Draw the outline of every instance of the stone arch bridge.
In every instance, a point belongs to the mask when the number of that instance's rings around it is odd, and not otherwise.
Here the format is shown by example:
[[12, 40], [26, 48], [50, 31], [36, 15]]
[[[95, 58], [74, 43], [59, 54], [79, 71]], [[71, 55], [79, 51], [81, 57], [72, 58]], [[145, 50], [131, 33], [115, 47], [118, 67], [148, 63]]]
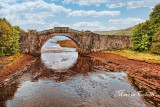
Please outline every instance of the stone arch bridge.
[[70, 29], [67, 27], [55, 27], [55, 28], [43, 31], [32, 30], [28, 30], [28, 32], [20, 34], [20, 49], [21, 53], [25, 53], [30, 54], [34, 56], [39, 56], [41, 53], [41, 49], [45, 42], [55, 36], [64, 36], [68, 37], [75, 42], [79, 49], [78, 48], [79, 53], [85, 53], [101, 51], [107, 50], [120, 49], [124, 49], [132, 46], [130, 38], [130, 36], [105, 35], [100, 35], [89, 31], [85, 31], [83, 32], [71, 29]]

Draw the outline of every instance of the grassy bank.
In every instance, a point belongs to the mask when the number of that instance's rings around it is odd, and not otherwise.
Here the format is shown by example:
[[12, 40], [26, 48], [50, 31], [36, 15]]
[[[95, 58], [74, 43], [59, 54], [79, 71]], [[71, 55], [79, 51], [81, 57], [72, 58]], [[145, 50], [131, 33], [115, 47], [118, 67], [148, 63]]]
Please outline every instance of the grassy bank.
[[125, 57], [129, 59], [135, 60], [142, 61], [150, 63], [156, 63], [160, 64], [160, 55], [151, 54], [147, 53], [141, 53], [130, 50], [118, 50], [114, 51], [105, 51], [102, 53], [110, 53], [117, 54], [121, 56]]
[[10, 66], [18, 60], [23, 57], [24, 54], [16, 53], [18, 54], [11, 55], [13, 56], [8, 56], [0, 57], [0, 71], [4, 70], [5, 69]]

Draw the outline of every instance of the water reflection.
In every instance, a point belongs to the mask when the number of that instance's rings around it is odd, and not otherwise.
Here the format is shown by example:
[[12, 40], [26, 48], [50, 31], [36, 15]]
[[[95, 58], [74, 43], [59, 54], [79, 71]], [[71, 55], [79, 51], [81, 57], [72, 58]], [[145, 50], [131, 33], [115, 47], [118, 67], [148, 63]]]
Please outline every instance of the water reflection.
[[[42, 52], [41, 59], [45, 66], [49, 69], [55, 70], [53, 71], [56, 72], [64, 72], [75, 64], [77, 60], [78, 54], [78, 53], [75, 48], [66, 48], [60, 47], [60, 45], [55, 43], [59, 40], [66, 39], [70, 39], [62, 36], [57, 36], [59, 37], [55, 37], [47, 42], [42, 48]], [[54, 54], [53, 52], [54, 50]]]
[[[46, 107], [54, 107], [52, 106], [61, 107], [75, 107], [79, 106], [90, 107], [99, 107], [97, 106], [106, 107], [131, 107], [133, 106], [138, 107], [142, 107], [151, 106], [142, 97], [137, 95], [133, 97], [131, 96], [126, 96], [124, 97], [115, 95], [117, 91], [121, 90], [125, 90], [125, 94], [135, 93], [136, 94], [137, 92], [134, 86], [131, 85], [128, 81], [128, 77], [126, 73], [113, 71], [113, 69], [109, 69], [109, 65], [102, 63], [102, 62], [89, 57], [78, 56], [77, 52], [73, 51], [69, 52], [61, 52], [53, 53], [47, 52], [47, 53], [43, 51], [42, 57], [33, 65], [31, 67], [28, 72], [24, 73], [23, 75], [18, 77], [13, 81], [5, 86], [0, 88], [0, 102], [1, 106], [16, 107], [37, 107], [41, 106]], [[68, 48], [62, 48], [56, 44], [51, 46], [51, 42], [46, 43], [50, 45], [45, 45], [42, 50], [54, 48], [55, 50], [60, 49], [68, 50]]]

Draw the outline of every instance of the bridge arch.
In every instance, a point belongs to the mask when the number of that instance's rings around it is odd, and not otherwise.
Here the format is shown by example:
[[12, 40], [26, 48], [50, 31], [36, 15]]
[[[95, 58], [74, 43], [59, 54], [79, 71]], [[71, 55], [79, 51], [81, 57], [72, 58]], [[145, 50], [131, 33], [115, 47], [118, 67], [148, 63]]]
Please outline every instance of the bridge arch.
[[44, 40], [42, 42], [40, 46], [40, 50], [46, 42], [54, 37], [59, 36], [63, 36], [67, 37], [74, 42], [77, 46], [78, 48], [79, 46], [79, 45], [78, 41], [72, 38], [71, 34], [51, 34], [51, 36], [46, 36], [48, 37]]
[[41, 41], [43, 42], [41, 43], [38, 51], [41, 51], [42, 48], [47, 41], [57, 36], [63, 36], [68, 38], [74, 42], [77, 46], [79, 49], [79, 46], [78, 41], [74, 40], [71, 35], [72, 34], [51, 34], [51, 36], [46, 36], [48, 37]]

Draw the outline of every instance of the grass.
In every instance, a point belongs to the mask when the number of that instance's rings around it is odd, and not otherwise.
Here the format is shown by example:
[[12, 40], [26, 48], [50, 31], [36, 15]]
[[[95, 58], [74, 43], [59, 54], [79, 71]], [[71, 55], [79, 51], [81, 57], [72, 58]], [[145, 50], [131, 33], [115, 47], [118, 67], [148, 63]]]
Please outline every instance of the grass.
[[8, 56], [0, 57], [0, 71], [4, 70], [5, 69], [10, 66], [18, 60], [23, 57], [24, 54], [18, 53], [15, 54], [11, 56]]
[[150, 63], [156, 63], [160, 64], [160, 55], [158, 55], [147, 53], [141, 53], [130, 50], [118, 50], [114, 51], [105, 51], [102, 53], [110, 53], [117, 54], [121, 56], [126, 57], [129, 59], [135, 60], [142, 61]]

